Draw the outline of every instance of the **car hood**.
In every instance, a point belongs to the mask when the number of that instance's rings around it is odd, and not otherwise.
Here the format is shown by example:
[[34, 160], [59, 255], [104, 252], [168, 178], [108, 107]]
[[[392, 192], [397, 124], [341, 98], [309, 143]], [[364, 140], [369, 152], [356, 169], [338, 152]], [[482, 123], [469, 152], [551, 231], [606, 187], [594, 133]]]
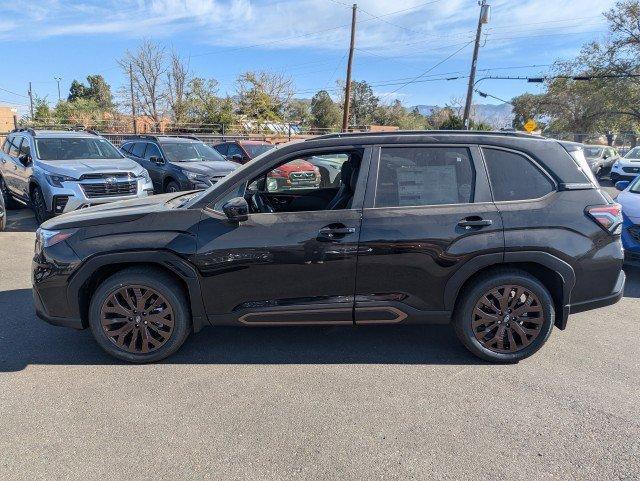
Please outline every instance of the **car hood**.
[[87, 159], [46, 161], [38, 160], [40, 166], [49, 173], [68, 176], [78, 178], [83, 174], [94, 173], [134, 172], [135, 173], [139, 172], [143, 169], [140, 164], [128, 158], [121, 158], [117, 159]]
[[625, 215], [635, 224], [640, 224], [640, 194], [632, 193], [626, 190], [617, 195], [616, 201], [622, 205], [622, 209]]
[[628, 158], [622, 157], [616, 160], [620, 163], [623, 164], [635, 164], [640, 163], [640, 158]]
[[237, 168], [239, 164], [227, 161], [195, 161], [191, 162], [182, 162], [174, 163], [186, 171], [192, 172], [209, 176], [220, 176], [228, 174]]
[[156, 212], [170, 208], [167, 203], [172, 199], [186, 194], [186, 192], [179, 192], [145, 197], [103, 204], [92, 207], [71, 212], [55, 217], [42, 224], [42, 228], [48, 230], [56, 230], [125, 222], [132, 221], [154, 212]]

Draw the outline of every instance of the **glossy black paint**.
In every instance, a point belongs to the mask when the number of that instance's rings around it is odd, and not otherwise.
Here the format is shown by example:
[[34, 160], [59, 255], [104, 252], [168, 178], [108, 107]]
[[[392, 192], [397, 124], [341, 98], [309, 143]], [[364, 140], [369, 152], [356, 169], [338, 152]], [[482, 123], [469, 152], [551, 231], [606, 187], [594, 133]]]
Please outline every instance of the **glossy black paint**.
[[[586, 206], [610, 202], [584, 176], [563, 147], [555, 141], [518, 136], [444, 132], [440, 133], [366, 135], [326, 138], [285, 145], [238, 169], [204, 194], [191, 199], [165, 195], [103, 206], [56, 218], [42, 225], [49, 230], [76, 228], [78, 232], [57, 248], [47, 248], [34, 259], [34, 286], [41, 316], [57, 324], [86, 326], [85, 307], [92, 288], [102, 277], [132, 263], [151, 264], [174, 274], [185, 285], [197, 323], [261, 325], [267, 324], [448, 322], [461, 289], [479, 272], [507, 264], [525, 269], [541, 279], [554, 295], [561, 329], [569, 312], [614, 302], [621, 288], [622, 249], [619, 236], [610, 236], [583, 213]], [[356, 149], [365, 151], [350, 209], [298, 212], [251, 213], [245, 221], [230, 220], [221, 207], [239, 187], [267, 170], [298, 156]], [[381, 146], [448, 145], [469, 147], [475, 171], [475, 203], [437, 206], [376, 208], [373, 202]], [[515, 149], [528, 155], [552, 176], [558, 189], [542, 199], [494, 203], [481, 151], [483, 145]]]

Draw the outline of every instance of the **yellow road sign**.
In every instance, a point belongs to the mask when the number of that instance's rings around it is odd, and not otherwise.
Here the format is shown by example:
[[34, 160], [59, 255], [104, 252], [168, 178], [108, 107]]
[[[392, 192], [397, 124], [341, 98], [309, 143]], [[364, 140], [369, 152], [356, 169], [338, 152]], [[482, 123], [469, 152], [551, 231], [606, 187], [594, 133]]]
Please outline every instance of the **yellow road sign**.
[[530, 133], [537, 129], [537, 124], [533, 119], [529, 119], [524, 125], [524, 129], [528, 132]]

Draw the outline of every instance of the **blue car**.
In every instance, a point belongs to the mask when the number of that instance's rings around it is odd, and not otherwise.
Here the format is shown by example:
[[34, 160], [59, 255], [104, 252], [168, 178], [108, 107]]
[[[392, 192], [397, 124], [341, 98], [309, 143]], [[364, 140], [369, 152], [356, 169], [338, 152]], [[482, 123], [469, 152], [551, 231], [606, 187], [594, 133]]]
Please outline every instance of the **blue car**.
[[640, 175], [631, 181], [620, 181], [615, 184], [617, 189], [621, 191], [616, 200], [622, 206], [623, 218], [622, 240], [625, 253], [625, 264], [634, 265], [640, 267]]

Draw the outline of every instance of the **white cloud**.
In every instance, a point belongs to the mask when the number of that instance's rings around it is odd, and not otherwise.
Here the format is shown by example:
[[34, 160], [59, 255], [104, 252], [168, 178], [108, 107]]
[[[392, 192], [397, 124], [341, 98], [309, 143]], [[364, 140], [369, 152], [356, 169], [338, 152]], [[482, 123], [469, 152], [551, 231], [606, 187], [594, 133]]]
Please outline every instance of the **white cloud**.
[[[289, 0], [269, 1], [247, 0], [83, 0], [15, 0], [0, 6], [0, 38], [18, 35], [25, 39], [24, 25], [29, 25], [27, 31], [34, 39], [57, 36], [118, 34], [133, 37], [167, 37], [177, 32], [189, 32], [195, 45], [200, 44], [202, 49], [192, 54], [206, 53], [216, 46], [239, 47], [259, 44], [274, 49], [298, 47], [329, 50], [345, 50], [348, 39], [351, 0]], [[396, 57], [442, 57], [444, 52], [450, 52], [472, 39], [478, 12], [477, 2], [473, 0], [444, 0], [428, 2], [421, 0], [359, 0], [357, 46], [364, 54]], [[568, 39], [577, 34], [602, 30], [605, 24], [600, 12], [614, 4], [613, 0], [492, 0], [492, 19], [485, 29], [488, 34], [487, 50], [499, 50], [519, 40], [526, 40], [534, 47], [549, 38]]]

